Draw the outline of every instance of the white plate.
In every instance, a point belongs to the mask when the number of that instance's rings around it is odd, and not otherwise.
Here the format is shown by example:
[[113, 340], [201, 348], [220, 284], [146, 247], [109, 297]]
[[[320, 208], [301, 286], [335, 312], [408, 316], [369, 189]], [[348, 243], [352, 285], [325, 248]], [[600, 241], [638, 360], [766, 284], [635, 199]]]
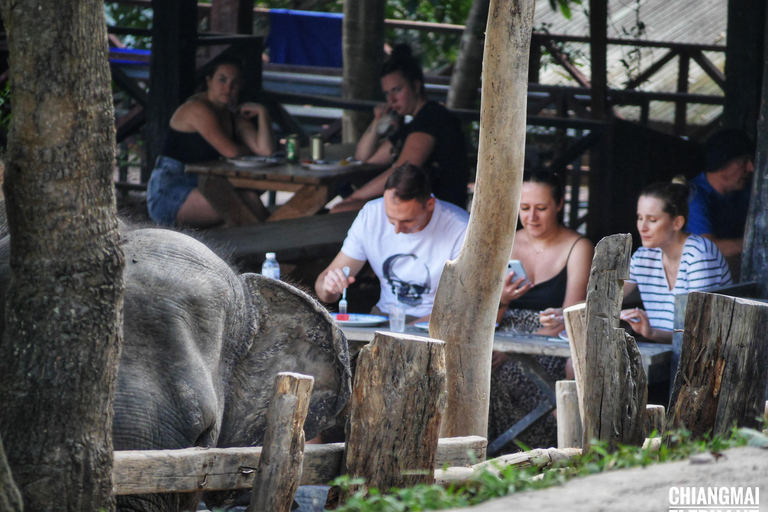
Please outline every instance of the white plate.
[[349, 320], [337, 320], [338, 313], [331, 313], [335, 321], [342, 326], [355, 326], [359, 327], [372, 326], [376, 326], [388, 321], [388, 318], [384, 316], [367, 314], [349, 314]]
[[414, 324], [414, 328], [415, 327], [422, 330], [429, 331], [429, 322], [427, 321], [423, 321], [425, 322], [418, 322]]
[[560, 338], [565, 341], [569, 341], [568, 335], [566, 330], [563, 330], [558, 334], [559, 338]]
[[306, 168], [310, 170], [320, 171], [333, 170], [338, 170], [361, 164], [361, 162], [354, 160], [348, 160], [349, 163], [346, 165], [340, 165], [341, 160], [336, 160], [330, 161], [321, 160], [314, 162], [309, 162], [305, 161], [301, 163], [302, 167]]
[[252, 155], [254, 156], [245, 156], [237, 158], [231, 158], [227, 159], [227, 162], [231, 163], [238, 167], [257, 168], [270, 166], [282, 163], [285, 161], [279, 157], [261, 156]]

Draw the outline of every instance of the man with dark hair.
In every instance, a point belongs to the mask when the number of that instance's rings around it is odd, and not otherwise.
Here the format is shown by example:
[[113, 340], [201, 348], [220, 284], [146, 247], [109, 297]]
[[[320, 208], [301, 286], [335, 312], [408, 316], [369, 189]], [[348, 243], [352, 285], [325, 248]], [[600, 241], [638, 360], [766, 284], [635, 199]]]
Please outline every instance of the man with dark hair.
[[[373, 312], [389, 313], [396, 300], [406, 307], [406, 315], [411, 319], [426, 320], [431, 312], [437, 287], [445, 262], [458, 257], [464, 238], [469, 216], [466, 211], [452, 204], [438, 200], [432, 195], [430, 182], [425, 172], [416, 166], [405, 164], [395, 169], [387, 180], [383, 197], [369, 202], [361, 210], [350, 229], [341, 250], [329, 266], [319, 276], [315, 284], [316, 293], [321, 300], [328, 303], [338, 300], [343, 289], [355, 281], [355, 277], [367, 260], [381, 282], [381, 296]], [[346, 278], [342, 270], [347, 265], [350, 269], [350, 277]]]
[[755, 145], [742, 130], [731, 129], [719, 132], [710, 137], [705, 144], [706, 166], [704, 172], [691, 180], [692, 195], [689, 204], [690, 209], [687, 230], [691, 233], [700, 235], [713, 241], [723, 255], [727, 258], [740, 255], [743, 247], [743, 239], [751, 189], [751, 182], [754, 169], [754, 160]]

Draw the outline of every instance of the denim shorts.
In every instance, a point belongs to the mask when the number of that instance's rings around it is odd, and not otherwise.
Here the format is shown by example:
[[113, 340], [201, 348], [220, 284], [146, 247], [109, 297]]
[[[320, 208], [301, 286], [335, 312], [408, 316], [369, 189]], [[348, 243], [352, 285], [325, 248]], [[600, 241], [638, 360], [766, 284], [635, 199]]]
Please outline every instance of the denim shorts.
[[196, 174], [184, 172], [185, 164], [170, 157], [161, 156], [157, 158], [156, 165], [152, 172], [147, 188], [147, 199], [149, 215], [156, 224], [167, 226], [174, 226], [177, 214], [191, 192], [197, 187], [198, 179]]

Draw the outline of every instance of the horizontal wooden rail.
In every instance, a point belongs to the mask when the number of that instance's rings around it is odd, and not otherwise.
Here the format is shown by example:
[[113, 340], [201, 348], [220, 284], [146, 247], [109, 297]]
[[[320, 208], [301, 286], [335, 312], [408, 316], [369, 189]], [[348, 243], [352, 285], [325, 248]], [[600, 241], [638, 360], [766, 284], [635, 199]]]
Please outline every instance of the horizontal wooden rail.
[[[114, 451], [113, 481], [115, 494], [120, 495], [239, 489], [248, 489], [252, 487], [261, 452], [261, 447], [246, 447], [242, 448], [192, 448], [177, 450], [135, 451]], [[340, 475], [344, 448], [344, 443], [305, 445], [301, 485], [324, 485]], [[463, 466], [469, 466], [485, 459], [487, 439], [476, 436], [439, 439], [436, 468]]]

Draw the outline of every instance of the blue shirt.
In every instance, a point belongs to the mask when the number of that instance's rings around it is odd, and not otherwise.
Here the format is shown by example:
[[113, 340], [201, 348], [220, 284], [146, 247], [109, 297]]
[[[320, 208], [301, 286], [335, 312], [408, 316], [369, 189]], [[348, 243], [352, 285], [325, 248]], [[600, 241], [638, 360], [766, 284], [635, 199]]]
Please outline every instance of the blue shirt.
[[705, 172], [690, 180], [692, 187], [692, 195], [689, 201], [689, 216], [686, 231], [697, 235], [710, 234], [717, 238], [727, 239], [732, 238], [743, 238], [751, 191], [750, 187], [723, 195], [716, 191], [707, 181]]

